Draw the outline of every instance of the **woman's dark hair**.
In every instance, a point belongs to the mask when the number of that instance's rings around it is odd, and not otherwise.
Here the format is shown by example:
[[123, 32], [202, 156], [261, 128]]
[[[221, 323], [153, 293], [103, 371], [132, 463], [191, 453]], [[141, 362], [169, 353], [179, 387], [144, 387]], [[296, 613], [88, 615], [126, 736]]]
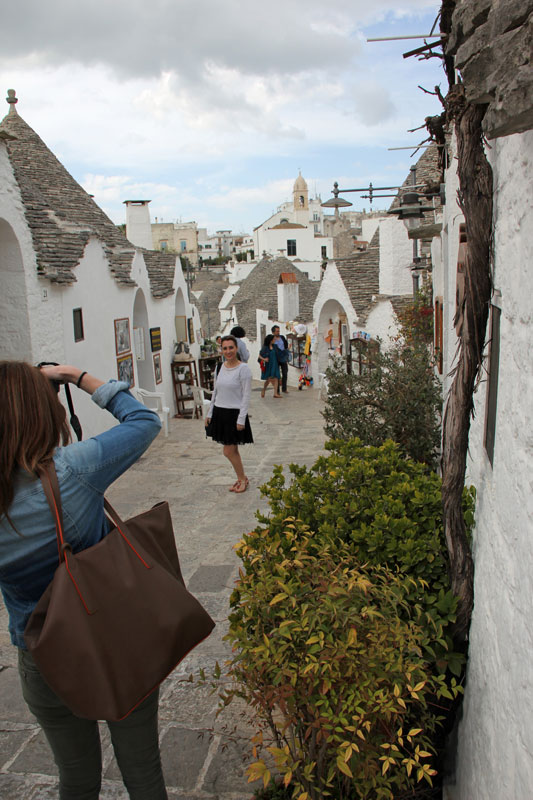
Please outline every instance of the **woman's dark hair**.
[[234, 335], [228, 334], [230, 335], [224, 335], [221, 339], [221, 344], [225, 341], [231, 341], [236, 345], [234, 346], [238, 347], [237, 339]]
[[274, 336], [273, 334], [268, 334], [265, 338], [263, 345], [265, 347], [270, 347], [271, 342], [273, 341], [275, 337]]
[[16, 470], [20, 467], [30, 473], [35, 473], [38, 466], [42, 465], [51, 459], [54, 450], [60, 443], [67, 444], [70, 439], [70, 433], [66, 418], [66, 412], [59, 400], [57, 394], [50, 381], [38, 368], [23, 362], [11, 361], [0, 361], [0, 515], [7, 514], [14, 496], [14, 479]]
[[230, 334], [237, 338], [243, 338], [246, 334], [245, 335], [245, 330], [240, 326], [236, 326], [231, 329]]

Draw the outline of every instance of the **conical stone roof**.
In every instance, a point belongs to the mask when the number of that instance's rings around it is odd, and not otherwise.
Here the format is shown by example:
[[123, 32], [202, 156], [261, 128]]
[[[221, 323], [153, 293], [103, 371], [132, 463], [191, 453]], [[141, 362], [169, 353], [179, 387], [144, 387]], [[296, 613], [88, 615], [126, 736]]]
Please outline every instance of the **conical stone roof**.
[[[55, 283], [68, 284], [76, 281], [74, 269], [80, 261], [90, 237], [97, 237], [103, 246], [114, 278], [122, 286], [136, 286], [130, 275], [136, 249], [86, 192], [74, 179], [37, 134], [16, 111], [14, 93], [10, 90], [9, 95], [10, 111], [0, 123], [0, 135], [3, 131], [9, 159], [21, 194], [25, 215], [31, 234], [36, 257], [38, 274]], [[153, 296], [162, 297], [172, 293], [175, 264], [175, 255], [142, 251], [145, 258]]]

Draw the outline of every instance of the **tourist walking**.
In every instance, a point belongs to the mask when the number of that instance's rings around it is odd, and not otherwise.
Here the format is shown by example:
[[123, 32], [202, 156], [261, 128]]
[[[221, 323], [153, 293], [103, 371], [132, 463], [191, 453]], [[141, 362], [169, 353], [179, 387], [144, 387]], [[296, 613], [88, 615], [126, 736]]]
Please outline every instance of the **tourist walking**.
[[281, 398], [279, 391], [280, 369], [277, 356], [278, 349], [274, 344], [274, 334], [268, 334], [265, 339], [263, 346], [259, 353], [259, 357], [262, 362], [262, 371], [261, 376], [264, 381], [261, 397], [264, 398], [267, 386], [272, 383], [274, 391], [274, 398]]
[[289, 355], [288, 344], [286, 337], [280, 334], [280, 326], [274, 325], [271, 330], [274, 337], [274, 345], [278, 348], [277, 357], [280, 368], [281, 378], [281, 391], [284, 393], [288, 393], [287, 383]]
[[240, 326], [236, 326], [231, 329], [230, 334], [232, 336], [236, 339], [238, 350], [238, 356], [241, 362], [247, 363], [249, 359], [249, 352], [245, 344], [242, 340], [246, 334], [244, 329]]
[[217, 372], [210, 407], [205, 420], [206, 435], [219, 443], [223, 444], [223, 454], [231, 463], [237, 479], [229, 490], [236, 493], [245, 492], [249, 485], [249, 480], [245, 474], [238, 445], [254, 442], [248, 416], [248, 411], [250, 402], [252, 373], [248, 365], [239, 360], [237, 340], [233, 335], [222, 336], [222, 350], [224, 361]]
[[[59, 797], [63, 800], [97, 800], [100, 792], [102, 762], [98, 722], [75, 716], [48, 686], [27, 649], [24, 638], [25, 627], [39, 599], [52, 580], [58, 566], [58, 552], [55, 523], [39, 478], [40, 471], [52, 461], [57, 474], [62, 502], [65, 538], [75, 553], [97, 544], [109, 532], [104, 510], [104, 491], [144, 453], [160, 430], [161, 424], [157, 414], [138, 402], [128, 391], [128, 384], [120, 381], [104, 382], [73, 366], [62, 365], [37, 368], [23, 362], [3, 361], [0, 365], [0, 585], [9, 617], [9, 630], [13, 644], [19, 648], [19, 669], [24, 699], [41, 726], [51, 747], [59, 773]], [[158, 742], [158, 690], [154, 690], [125, 720], [108, 722], [113, 748], [129, 796], [135, 800], [167, 800]], [[58, 383], [71, 383], [89, 394], [97, 405], [108, 411], [120, 424], [86, 441], [69, 444], [70, 435], [65, 410], [57, 396]]]

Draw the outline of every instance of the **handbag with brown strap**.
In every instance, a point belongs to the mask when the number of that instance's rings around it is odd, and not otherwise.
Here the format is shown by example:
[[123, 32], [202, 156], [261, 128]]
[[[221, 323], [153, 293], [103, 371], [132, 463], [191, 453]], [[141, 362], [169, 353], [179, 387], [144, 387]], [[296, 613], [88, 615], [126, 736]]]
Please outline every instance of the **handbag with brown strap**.
[[55, 521], [59, 558], [59, 565], [51, 582], [39, 600], [25, 628], [26, 644], [46, 682], [74, 714], [89, 719], [118, 720], [127, 716], [152, 692], [190, 651], [210, 634], [215, 624], [209, 615], [185, 587], [180, 568], [168, 503], [159, 503], [151, 509], [124, 522], [105, 499], [105, 510], [115, 527], [100, 542], [74, 554], [64, 537], [60, 491], [53, 462], [39, 475]]

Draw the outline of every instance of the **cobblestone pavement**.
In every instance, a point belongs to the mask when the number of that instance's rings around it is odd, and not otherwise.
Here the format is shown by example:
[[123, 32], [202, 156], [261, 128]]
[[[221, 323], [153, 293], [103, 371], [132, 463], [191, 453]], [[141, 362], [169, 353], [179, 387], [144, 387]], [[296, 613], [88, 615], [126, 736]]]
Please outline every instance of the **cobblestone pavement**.
[[[190, 590], [200, 599], [218, 624], [212, 635], [185, 659], [161, 687], [160, 736], [165, 778], [170, 798], [181, 800], [249, 800], [256, 785], [248, 784], [244, 775], [247, 734], [246, 725], [234, 704], [215, 721], [217, 701], [206, 688], [198, 688], [183, 680], [201, 666], [208, 669], [229, 656], [228, 646], [222, 640], [227, 628], [228, 599], [239, 568], [233, 546], [243, 533], [255, 526], [255, 510], [267, 507], [257, 488], [269, 478], [274, 465], [294, 462], [311, 465], [322, 451], [324, 442], [322, 408], [317, 389], [292, 390], [277, 403], [270, 392], [261, 401], [259, 384], [253, 384], [251, 418], [255, 444], [240, 448], [251, 488], [239, 496], [226, 491], [234, 480], [229, 464], [222, 455], [222, 447], [206, 439], [202, 420], [171, 419], [168, 439], [161, 434], [146, 455], [109, 489], [108, 497], [123, 516], [131, 516], [164, 499], [170, 503], [183, 574]], [[57, 797], [57, 771], [44, 737], [22, 700], [16, 668], [16, 652], [8, 640], [6, 611], [0, 605], [0, 797], [4, 800], [50, 800]], [[126, 796], [112, 752], [106, 726], [102, 725], [104, 776], [101, 800], [123, 800]], [[236, 725], [242, 737], [232, 742], [224, 733], [224, 726], [230, 729]], [[206, 733], [212, 727], [215, 734]]]

